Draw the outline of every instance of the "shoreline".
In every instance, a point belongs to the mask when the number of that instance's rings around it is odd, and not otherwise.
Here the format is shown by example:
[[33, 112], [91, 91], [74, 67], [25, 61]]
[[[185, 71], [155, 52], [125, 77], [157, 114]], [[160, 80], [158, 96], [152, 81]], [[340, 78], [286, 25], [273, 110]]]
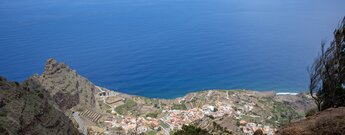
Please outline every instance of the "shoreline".
[[[242, 89], [215, 89], [203, 90], [187, 92], [187, 93], [180, 96], [173, 97], [169, 98], [159, 97], [153, 97], [145, 96], [134, 94], [127, 93], [125, 92], [121, 92], [118, 90], [107, 89], [107, 88], [101, 86], [95, 85], [100, 91], [104, 91], [105, 90], [101, 90], [104, 89], [107, 91], [111, 91], [131, 96], [147, 98], [152, 99], [169, 100], [174, 100], [184, 98], [189, 95], [194, 94], [207, 92], [212, 91], [221, 91], [238, 92], [242, 92], [240, 91], [249, 92], [256, 92], [260, 93], [273, 94], [277, 96], [281, 96], [288, 95], [296, 96], [300, 94], [307, 93], [305, 89], [305, 91], [297, 92], [280, 92], [272, 90], [271, 91], [269, 90], [262, 91], [258, 90]], [[100, 87], [101, 89], [99, 89]]]
[[[280, 126], [285, 124], [292, 120], [297, 120], [303, 118], [307, 110], [314, 107], [313, 99], [305, 93], [300, 94], [291, 92], [281, 92], [264, 90], [230, 89], [215, 89], [192, 91], [177, 97], [169, 98], [153, 98], [131, 94], [117, 90], [112, 90], [102, 87], [96, 85], [63, 63], [59, 63], [53, 59], [49, 59], [46, 64], [44, 72], [40, 75], [35, 74], [21, 84], [14, 82], [7, 82], [16, 88], [30, 88], [35, 89], [37, 93], [29, 93], [33, 98], [26, 99], [44, 99], [46, 103], [60, 111], [70, 120], [74, 121], [75, 127], [83, 127], [91, 130], [89, 132], [111, 134], [115, 132], [132, 133], [142, 133], [155, 132], [160, 135], [165, 134], [165, 131], [176, 131], [186, 124], [194, 124], [201, 128], [216, 132], [220, 131], [218, 127], [234, 133], [248, 132], [254, 132], [254, 130], [238, 130], [239, 128], [246, 129], [262, 128], [269, 129], [269, 133], [274, 133]], [[13, 91], [9, 90], [9, 92], [26, 92], [24, 91]], [[242, 122], [242, 125], [237, 125], [236, 122]], [[0, 77], [0, 81], [8, 81]], [[23, 109], [18, 109], [14, 112], [19, 112]], [[150, 94], [164, 94], [159, 92]], [[21, 100], [24, 105], [25, 100]], [[140, 130], [136, 130], [138, 125]], [[81, 128], [80, 132], [85, 131]], [[15, 98], [13, 95], [9, 97]], [[214, 125], [210, 127], [206, 125]], [[163, 93], [166, 95], [170, 93]], [[154, 128], [161, 127], [161, 129]]]

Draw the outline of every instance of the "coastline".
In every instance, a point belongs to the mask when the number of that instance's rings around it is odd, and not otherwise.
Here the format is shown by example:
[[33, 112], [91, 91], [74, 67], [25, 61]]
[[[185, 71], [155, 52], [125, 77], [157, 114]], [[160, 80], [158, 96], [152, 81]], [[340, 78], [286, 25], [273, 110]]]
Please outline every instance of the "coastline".
[[254, 132], [254, 129], [265, 129], [265, 133], [274, 133], [280, 126], [295, 120], [303, 119], [306, 111], [313, 107], [314, 103], [311, 97], [305, 93], [300, 94], [289, 92], [261, 91], [257, 91], [241, 89], [228, 90], [220, 89], [215, 89], [190, 92], [182, 96], [170, 99], [164, 98], [151, 98], [143, 96], [132, 95], [98, 86], [94, 84], [74, 70], [70, 69], [65, 63], [59, 63], [53, 59], [49, 59], [46, 63], [44, 72], [40, 75], [36, 74], [29, 78], [21, 84], [14, 82], [6, 82], [6, 79], [0, 79], [6, 83], [12, 84], [16, 88], [32, 88], [37, 91], [38, 95], [31, 94], [31, 96], [44, 99], [53, 108], [55, 108], [70, 119], [76, 127], [80, 127], [81, 134], [86, 128], [89, 133], [97, 133], [112, 134], [121, 133], [130, 134], [156, 132], [158, 135], [169, 134], [180, 129], [184, 125], [192, 124], [211, 132], [250, 133]]
[[[211, 131], [217, 128], [217, 126], [226, 127], [227, 131], [234, 133], [252, 133], [257, 129], [265, 129], [265, 133], [274, 134], [280, 126], [285, 124], [292, 120], [296, 120], [303, 119], [306, 111], [313, 107], [314, 102], [313, 102], [311, 97], [306, 93], [279, 92], [271, 91], [235, 90], [218, 90], [216, 89], [193, 92], [188, 93], [183, 96], [171, 99], [157, 98], [150, 98], [143, 96], [130, 95], [97, 86], [97, 88], [100, 88], [99, 92], [103, 93], [101, 97], [96, 97], [97, 100], [106, 104], [109, 100], [111, 98], [121, 99], [121, 104], [114, 103], [114, 105], [108, 104], [115, 108], [109, 114], [116, 114], [117, 118], [109, 118], [112, 119], [118, 119], [123, 117], [126, 119], [134, 120], [138, 117], [132, 113], [139, 113], [139, 118], [145, 121], [145, 119], [160, 123], [167, 126], [162, 126], [163, 132], [176, 130], [181, 128], [182, 125], [187, 124], [192, 124]], [[127, 125], [121, 124], [124, 121], [119, 121], [112, 124], [115, 125], [119, 125], [128, 130]], [[235, 120], [245, 124], [239, 126], [234, 123]], [[215, 123], [216, 123], [215, 127], [206, 126]], [[237, 130], [239, 127], [243, 129], [241, 132]], [[141, 123], [150, 127], [146, 122]], [[246, 128], [253, 129], [255, 130], [246, 130]], [[216, 108], [217, 111], [212, 110]]]
[[243, 91], [254, 92], [263, 93], [279, 95], [291, 95], [295, 96], [299, 94], [303, 94], [307, 93], [306, 91], [302, 92], [283, 92], [272, 90], [265, 90], [265, 91], [249, 89], [213, 89], [203, 90], [199, 90], [188, 92], [187, 93], [180, 96], [175, 96], [167, 98], [161, 97], [153, 97], [145, 96], [134, 94], [127, 93], [125, 92], [121, 92], [118, 90], [108, 89], [108, 88], [96, 85], [95, 85], [96, 87], [105, 89], [109, 91], [113, 91], [119, 93], [128, 95], [132, 96], [148, 98], [152, 99], [156, 99], [171, 100], [182, 98], [188, 95], [196, 93], [201, 93], [211, 91], [227, 91], [231, 92], [231, 91], [235, 92], [239, 91], [239, 92]]

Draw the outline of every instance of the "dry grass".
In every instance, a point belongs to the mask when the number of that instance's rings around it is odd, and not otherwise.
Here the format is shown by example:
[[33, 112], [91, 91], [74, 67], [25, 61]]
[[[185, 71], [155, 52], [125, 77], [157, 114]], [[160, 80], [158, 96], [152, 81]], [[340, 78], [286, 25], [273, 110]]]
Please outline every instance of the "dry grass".
[[294, 123], [292, 123], [279, 130], [277, 134], [286, 135], [344, 135], [345, 133], [345, 107], [342, 107], [338, 108], [331, 108], [321, 112], [317, 113], [316, 114], [305, 119]]

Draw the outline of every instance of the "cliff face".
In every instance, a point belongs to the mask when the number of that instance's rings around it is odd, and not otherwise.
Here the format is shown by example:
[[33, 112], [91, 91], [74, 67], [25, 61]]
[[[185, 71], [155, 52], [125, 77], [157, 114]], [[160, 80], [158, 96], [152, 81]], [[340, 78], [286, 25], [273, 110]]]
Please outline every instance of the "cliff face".
[[5, 78], [0, 78], [0, 134], [33, 134], [37, 135], [54, 134], [58, 134], [62, 135], [69, 134], [79, 134], [78, 130], [74, 127], [72, 121], [61, 112], [54, 107], [51, 103], [52, 103], [50, 95], [41, 87], [36, 78], [31, 78], [26, 81], [22, 84], [17, 83], [13, 82], [8, 82]]
[[0, 79], [0, 133], [11, 134], [79, 134], [79, 133], [68, 116], [71, 117], [72, 111], [88, 109], [93, 110], [98, 109], [95, 101], [96, 87], [89, 81], [72, 70], [64, 63], [57, 63], [57, 61], [53, 59], [49, 59], [46, 63], [45, 69], [42, 75], [34, 75], [22, 84], [14, 82], [9, 82], [3, 78]]
[[76, 110], [76, 109], [83, 108], [94, 109], [96, 106], [95, 100], [95, 96], [96, 87], [90, 82], [85, 78], [79, 75], [73, 70], [70, 69], [66, 64], [62, 63], [57, 63], [57, 61], [53, 59], [49, 59], [46, 63], [45, 69], [43, 74], [38, 77], [39, 82], [44, 89], [46, 89], [50, 94], [50, 95], [59, 107], [63, 112], [67, 111], [72, 108]]

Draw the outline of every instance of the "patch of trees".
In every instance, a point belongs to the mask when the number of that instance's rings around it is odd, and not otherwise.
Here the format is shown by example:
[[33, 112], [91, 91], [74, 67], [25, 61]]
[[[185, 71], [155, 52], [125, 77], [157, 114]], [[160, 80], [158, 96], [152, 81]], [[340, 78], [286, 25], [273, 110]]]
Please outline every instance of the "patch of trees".
[[323, 42], [321, 46], [321, 52], [312, 65], [308, 70], [310, 77], [309, 87], [310, 93], [317, 105], [319, 112], [328, 108], [335, 107], [345, 106], [345, 17], [340, 25], [334, 32], [334, 39], [328, 46]]
[[176, 131], [173, 135], [210, 135], [207, 130], [202, 129], [199, 127], [197, 127], [193, 125], [183, 125], [181, 130]]

